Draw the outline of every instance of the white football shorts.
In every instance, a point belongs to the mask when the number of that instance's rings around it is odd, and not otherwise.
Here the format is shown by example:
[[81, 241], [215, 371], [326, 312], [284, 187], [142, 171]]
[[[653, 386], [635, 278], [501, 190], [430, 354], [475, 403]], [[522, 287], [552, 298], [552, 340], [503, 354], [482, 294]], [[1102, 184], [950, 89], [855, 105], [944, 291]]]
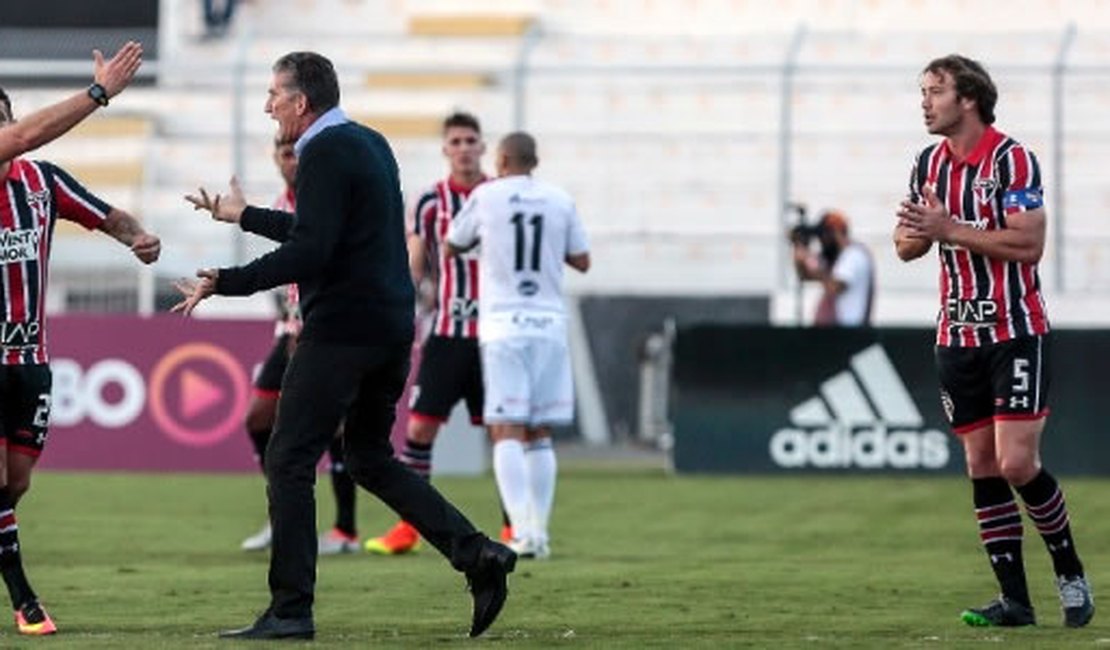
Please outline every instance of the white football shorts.
[[574, 408], [574, 389], [569, 351], [565, 341], [539, 337], [515, 337], [482, 342], [481, 349], [485, 395], [483, 419], [485, 424], [523, 424], [531, 426], [566, 424], [573, 420]]

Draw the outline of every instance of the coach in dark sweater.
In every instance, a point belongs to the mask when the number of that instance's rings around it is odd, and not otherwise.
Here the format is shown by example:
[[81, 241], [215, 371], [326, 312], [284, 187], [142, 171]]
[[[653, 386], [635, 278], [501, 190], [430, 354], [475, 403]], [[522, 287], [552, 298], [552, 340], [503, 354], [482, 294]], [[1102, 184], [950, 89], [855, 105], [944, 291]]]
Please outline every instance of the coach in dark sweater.
[[404, 346], [412, 343], [414, 291], [408, 268], [398, 170], [388, 143], [379, 133], [351, 121], [343, 121], [319, 131], [297, 155], [305, 170], [296, 177], [295, 194], [301, 216], [259, 207], [245, 207], [240, 220], [241, 228], [285, 244], [245, 266], [219, 269], [215, 292], [222, 295], [246, 295], [297, 281], [305, 326], [298, 340], [361, 346]]
[[295, 139], [299, 162], [295, 187], [297, 215], [246, 206], [236, 184], [227, 196], [186, 197], [197, 207], [207, 209], [219, 220], [238, 222], [243, 229], [282, 242], [280, 247], [242, 267], [198, 270], [199, 283], [179, 285], [185, 299], [174, 309], [189, 314], [198, 302], [211, 294], [246, 295], [293, 282], [299, 284], [304, 327], [283, 381], [277, 420], [265, 457], [273, 537], [269, 579], [272, 603], [253, 625], [220, 636], [249, 639], [312, 638], [315, 632], [312, 616], [317, 549], [314, 489], [316, 464], [343, 420], [345, 456], [352, 477], [410, 522], [459, 570], [465, 572], [475, 601], [470, 636], [478, 636], [497, 616], [506, 598], [506, 577], [517, 559], [510, 549], [487, 538], [429, 484], [394, 458], [389, 438], [396, 404], [407, 378], [412, 338], [414, 293], [408, 269], [398, 168], [389, 145], [379, 133], [348, 120], [338, 107], [339, 89], [334, 69], [326, 57], [301, 51], [280, 58], [275, 65], [266, 109], [279, 124], [281, 139]]

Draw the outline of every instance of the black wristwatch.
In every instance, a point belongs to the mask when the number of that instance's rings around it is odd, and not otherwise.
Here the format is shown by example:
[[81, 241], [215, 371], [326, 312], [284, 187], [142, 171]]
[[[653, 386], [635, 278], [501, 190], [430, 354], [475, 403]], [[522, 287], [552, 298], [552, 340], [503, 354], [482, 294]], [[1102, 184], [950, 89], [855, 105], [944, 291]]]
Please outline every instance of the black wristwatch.
[[100, 84], [95, 82], [88, 87], [87, 92], [88, 96], [100, 106], [105, 107], [109, 105], [109, 98], [106, 89]]

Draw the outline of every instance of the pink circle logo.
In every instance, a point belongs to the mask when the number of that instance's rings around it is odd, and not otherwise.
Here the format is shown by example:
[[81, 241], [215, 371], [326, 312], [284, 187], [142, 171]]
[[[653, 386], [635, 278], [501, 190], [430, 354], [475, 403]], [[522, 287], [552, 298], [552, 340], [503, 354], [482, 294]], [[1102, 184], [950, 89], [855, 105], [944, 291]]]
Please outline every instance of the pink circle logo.
[[157, 362], [151, 374], [149, 400], [152, 417], [170, 438], [188, 447], [205, 447], [217, 444], [240, 427], [249, 398], [249, 380], [239, 361], [223, 348], [207, 343], [188, 343], [172, 349]]

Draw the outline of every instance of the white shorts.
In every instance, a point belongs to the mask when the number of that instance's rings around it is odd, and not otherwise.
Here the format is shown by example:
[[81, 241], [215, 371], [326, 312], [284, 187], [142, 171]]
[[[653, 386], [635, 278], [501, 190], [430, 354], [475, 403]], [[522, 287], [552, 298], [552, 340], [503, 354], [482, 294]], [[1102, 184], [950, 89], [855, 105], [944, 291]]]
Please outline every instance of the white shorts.
[[571, 423], [574, 415], [574, 390], [569, 352], [565, 342], [548, 338], [532, 337], [515, 337], [484, 342], [480, 344], [485, 388], [484, 424], [523, 424], [533, 426]]

